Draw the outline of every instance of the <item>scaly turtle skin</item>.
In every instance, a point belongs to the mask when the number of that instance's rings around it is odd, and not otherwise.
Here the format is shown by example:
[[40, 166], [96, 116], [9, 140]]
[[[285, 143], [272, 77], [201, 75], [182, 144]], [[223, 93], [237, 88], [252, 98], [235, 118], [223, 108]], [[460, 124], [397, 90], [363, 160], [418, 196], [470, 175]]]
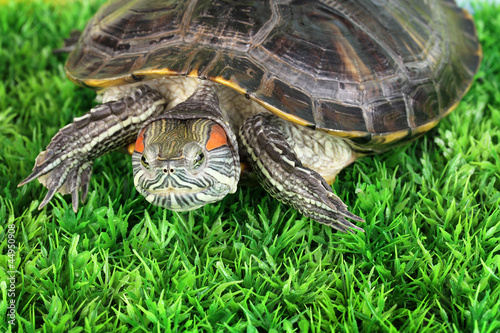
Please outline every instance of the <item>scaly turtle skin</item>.
[[59, 131], [45, 151], [38, 156], [33, 172], [20, 186], [36, 178], [50, 190], [40, 206], [46, 205], [56, 192], [72, 193], [73, 207], [77, 209], [80, 189], [85, 200], [94, 158], [136, 140], [132, 158], [135, 188], [151, 203], [175, 210], [190, 210], [215, 201], [235, 191], [240, 175], [240, 157], [247, 160], [269, 194], [316, 220], [340, 230], [360, 229], [345, 218], [360, 221], [332, 191], [329, 185], [340, 170], [360, 156], [385, 150], [415, 138], [431, 128], [455, 107], [468, 89], [481, 61], [481, 51], [470, 15], [451, 0], [408, 1], [394, 0], [372, 1], [200, 1], [118, 0], [105, 4], [90, 21], [69, 56], [66, 67], [68, 77], [78, 84], [100, 90], [103, 94], [103, 103]]

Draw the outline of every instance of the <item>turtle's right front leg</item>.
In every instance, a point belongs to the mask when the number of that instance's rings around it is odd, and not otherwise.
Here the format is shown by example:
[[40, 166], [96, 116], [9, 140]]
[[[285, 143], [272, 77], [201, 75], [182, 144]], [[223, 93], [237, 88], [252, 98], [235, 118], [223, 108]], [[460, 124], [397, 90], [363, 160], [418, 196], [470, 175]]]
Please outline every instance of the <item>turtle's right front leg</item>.
[[93, 162], [96, 158], [125, 145], [135, 140], [142, 125], [146, 119], [157, 116], [164, 111], [166, 102], [161, 94], [144, 84], [128, 96], [116, 101], [105, 103], [97, 106], [79, 118], [75, 118], [74, 122], [62, 128], [53, 138], [47, 148], [38, 155], [32, 173], [17, 186], [22, 186], [37, 178], [49, 191], [40, 205], [39, 209], [43, 208], [57, 192], [64, 194], [71, 193], [73, 209], [77, 211], [79, 191], [82, 190], [82, 202], [86, 200]]
[[246, 119], [240, 129], [240, 137], [243, 148], [246, 152], [253, 169], [264, 188], [275, 198], [287, 204], [291, 205], [305, 215], [319, 222], [341, 231], [364, 230], [347, 220], [348, 219], [360, 222], [364, 220], [348, 211], [347, 206], [333, 192], [331, 188], [318, 172], [304, 166], [288, 143], [284, 134], [279, 128], [274, 120], [278, 119], [275, 115], [257, 114]]

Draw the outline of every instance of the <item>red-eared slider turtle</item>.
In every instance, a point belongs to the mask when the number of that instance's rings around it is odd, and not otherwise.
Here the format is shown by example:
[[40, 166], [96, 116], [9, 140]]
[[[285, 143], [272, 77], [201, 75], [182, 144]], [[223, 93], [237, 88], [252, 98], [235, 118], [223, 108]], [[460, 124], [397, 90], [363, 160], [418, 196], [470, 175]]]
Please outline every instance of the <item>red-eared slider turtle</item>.
[[40, 207], [45, 206], [56, 192], [71, 193], [73, 206], [76, 211], [80, 189], [85, 201], [94, 158], [136, 140], [132, 161], [136, 189], [151, 203], [174, 210], [187, 211], [219, 200], [236, 189], [240, 176], [240, 159], [248, 161], [264, 187], [271, 195], [317, 221], [343, 231], [349, 228], [361, 229], [347, 220], [360, 221], [333, 192], [329, 185], [341, 169], [360, 156], [381, 151], [415, 138], [431, 128], [454, 108], [468, 89], [480, 63], [481, 53], [472, 18], [451, 0], [350, 0], [297, 1], [277, 0], [260, 1], [202, 0], [117, 0], [104, 5], [90, 21], [69, 56], [66, 66], [67, 76], [78, 84], [102, 91], [103, 103], [60, 130], [37, 159], [33, 172], [20, 186], [38, 178], [49, 190]]

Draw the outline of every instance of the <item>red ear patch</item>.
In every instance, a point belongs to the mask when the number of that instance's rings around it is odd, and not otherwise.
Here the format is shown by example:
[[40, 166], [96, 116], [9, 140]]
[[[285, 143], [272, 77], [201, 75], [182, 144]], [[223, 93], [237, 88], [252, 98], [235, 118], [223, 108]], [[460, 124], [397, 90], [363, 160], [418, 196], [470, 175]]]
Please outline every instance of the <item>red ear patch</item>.
[[135, 148], [134, 150], [140, 153], [143, 153], [144, 149], [144, 133], [146, 129], [142, 130], [138, 136], [138, 137], [135, 143]]
[[208, 140], [206, 145], [206, 149], [210, 151], [211, 150], [227, 144], [227, 137], [226, 133], [223, 128], [219, 125], [217, 124], [213, 124], [211, 130], [209, 140]]

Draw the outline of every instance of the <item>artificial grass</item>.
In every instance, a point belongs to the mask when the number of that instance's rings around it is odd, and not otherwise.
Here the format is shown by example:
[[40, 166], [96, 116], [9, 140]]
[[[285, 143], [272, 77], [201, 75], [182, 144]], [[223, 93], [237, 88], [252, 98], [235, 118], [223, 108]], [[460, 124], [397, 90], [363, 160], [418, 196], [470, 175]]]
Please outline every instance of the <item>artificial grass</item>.
[[[16, 185], [29, 174], [38, 153], [45, 148], [57, 130], [94, 105], [94, 92], [75, 86], [65, 78], [63, 66], [65, 56], [50, 53], [73, 28], [81, 29], [98, 7], [97, 1], [53, 4], [36, 1], [3, 4], [0, 10], [0, 217], [0, 332], [164, 332], [175, 331], [210, 332], [376, 332], [416, 331], [423, 332], [495, 332], [500, 330], [500, 157], [500, 77], [500, 52], [497, 45], [500, 34], [500, 8], [488, 4], [477, 5], [474, 14], [485, 56], [478, 78], [459, 107], [424, 138], [383, 155], [362, 159], [343, 171], [333, 188], [355, 213], [366, 219], [365, 233], [341, 234], [308, 219], [266, 195], [262, 189], [244, 187], [220, 202], [189, 213], [176, 213], [149, 205], [133, 188], [130, 158], [117, 152], [96, 161], [89, 196], [76, 215], [71, 209], [70, 198], [58, 196], [40, 212], [36, 208], [47, 191], [37, 181], [18, 189]], [[16, 252], [13, 263], [16, 271], [16, 325], [8, 325], [9, 286], [8, 225], [15, 225]]]

